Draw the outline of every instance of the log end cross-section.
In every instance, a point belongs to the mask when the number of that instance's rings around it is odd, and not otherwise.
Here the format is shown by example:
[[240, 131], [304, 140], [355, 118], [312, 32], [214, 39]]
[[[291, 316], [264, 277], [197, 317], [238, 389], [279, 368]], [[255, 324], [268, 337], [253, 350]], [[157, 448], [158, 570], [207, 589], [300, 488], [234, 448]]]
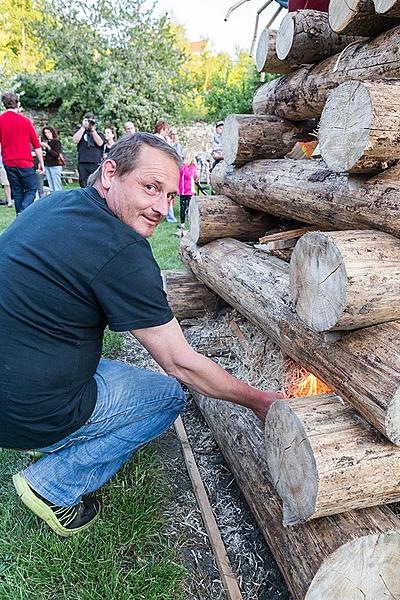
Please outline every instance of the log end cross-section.
[[346, 269], [339, 250], [330, 237], [320, 232], [311, 232], [300, 239], [293, 253], [290, 268], [290, 281], [295, 309], [300, 318], [313, 330], [319, 332], [330, 330], [336, 325], [346, 305], [347, 281]]
[[283, 506], [283, 524], [286, 526], [306, 521], [314, 514], [318, 488], [318, 475], [313, 452], [308, 439], [307, 434], [301, 421], [285, 401], [277, 401], [271, 407], [267, 415], [265, 427], [265, 441], [271, 482], [281, 498], [285, 499]]

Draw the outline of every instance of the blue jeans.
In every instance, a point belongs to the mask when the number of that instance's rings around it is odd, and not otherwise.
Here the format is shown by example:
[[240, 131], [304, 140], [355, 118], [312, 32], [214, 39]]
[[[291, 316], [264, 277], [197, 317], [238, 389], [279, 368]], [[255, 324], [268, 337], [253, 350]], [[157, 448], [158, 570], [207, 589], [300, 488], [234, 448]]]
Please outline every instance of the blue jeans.
[[62, 191], [62, 166], [52, 166], [50, 167], [46, 166], [45, 169], [46, 176], [50, 190], [52, 191]]
[[185, 406], [186, 397], [179, 383], [173, 378], [154, 372], [134, 367], [121, 362], [101, 359], [94, 377], [97, 384], [97, 401], [94, 411], [86, 423], [77, 431], [51, 446], [37, 449], [45, 453], [44, 456], [24, 470], [23, 474], [34, 490], [51, 502], [58, 506], [71, 506], [77, 504], [83, 495], [95, 491], [107, 482], [124, 464], [137, 448], [157, 437], [168, 429]]
[[10, 185], [12, 197], [14, 201], [16, 214], [18, 214], [29, 206], [33, 202], [38, 188], [37, 183], [36, 171], [33, 167], [27, 168], [12, 167], [4, 165]]

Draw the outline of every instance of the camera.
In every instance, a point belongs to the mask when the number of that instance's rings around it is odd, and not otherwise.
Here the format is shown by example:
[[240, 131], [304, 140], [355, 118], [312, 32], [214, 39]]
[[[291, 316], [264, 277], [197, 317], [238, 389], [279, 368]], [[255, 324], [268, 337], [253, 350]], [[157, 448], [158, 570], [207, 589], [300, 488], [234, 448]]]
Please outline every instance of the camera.
[[94, 126], [96, 122], [95, 119], [88, 119], [88, 122], [89, 126]]

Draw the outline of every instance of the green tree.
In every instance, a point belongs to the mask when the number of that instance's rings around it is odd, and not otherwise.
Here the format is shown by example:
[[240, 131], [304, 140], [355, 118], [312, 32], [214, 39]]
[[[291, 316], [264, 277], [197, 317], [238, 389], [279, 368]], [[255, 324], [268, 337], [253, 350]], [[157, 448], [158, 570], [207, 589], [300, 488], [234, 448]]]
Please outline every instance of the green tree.
[[32, 34], [31, 25], [38, 17], [40, 11], [34, 5], [33, 0], [1, 0], [0, 23], [0, 64], [4, 65], [9, 73], [34, 72], [38, 64], [42, 57], [34, 34]]
[[144, 10], [144, 0], [98, 0], [89, 4], [82, 0], [44, 0], [42, 17], [37, 21], [35, 31], [45, 58], [54, 65], [51, 72], [23, 79], [22, 84], [26, 89], [25, 104], [36, 101], [36, 106], [45, 106], [45, 102], [58, 109], [58, 124], [66, 126], [72, 122], [79, 123], [84, 112], [91, 110], [97, 114], [103, 126], [112, 125], [120, 126], [127, 119], [133, 120], [140, 128], [151, 129], [156, 119], [162, 117], [173, 120], [178, 119], [185, 91], [180, 65], [185, 61], [184, 53], [176, 43], [175, 34], [167, 17], [154, 18], [152, 9]]

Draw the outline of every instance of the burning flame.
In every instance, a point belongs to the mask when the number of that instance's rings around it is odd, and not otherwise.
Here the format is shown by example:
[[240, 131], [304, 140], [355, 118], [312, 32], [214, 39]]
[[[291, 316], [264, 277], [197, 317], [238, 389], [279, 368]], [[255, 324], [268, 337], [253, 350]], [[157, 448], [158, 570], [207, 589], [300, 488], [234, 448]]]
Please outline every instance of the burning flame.
[[293, 391], [295, 396], [302, 397], [323, 394], [331, 392], [331, 390], [325, 383], [321, 381], [313, 374], [309, 373], [308, 375], [305, 375], [304, 379], [295, 387]]

